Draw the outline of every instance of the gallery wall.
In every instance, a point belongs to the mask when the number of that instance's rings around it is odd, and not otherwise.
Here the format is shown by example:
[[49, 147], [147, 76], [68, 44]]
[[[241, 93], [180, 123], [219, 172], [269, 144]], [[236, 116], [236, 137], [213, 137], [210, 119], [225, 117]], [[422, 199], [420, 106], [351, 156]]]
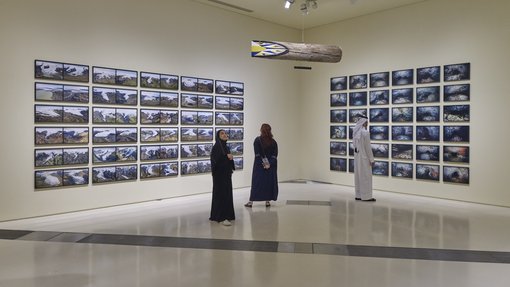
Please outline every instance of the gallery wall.
[[[510, 47], [510, 18], [505, 14], [510, 8], [510, 3], [504, 0], [484, 2], [473, 0], [429, 0], [416, 4], [402, 7], [307, 30], [307, 41], [320, 43], [337, 44], [343, 48], [343, 58], [340, 64], [332, 65], [315, 64], [311, 73], [302, 79], [305, 83], [301, 94], [303, 113], [316, 115], [300, 122], [303, 128], [311, 134], [305, 138], [302, 153], [304, 155], [301, 176], [308, 179], [352, 186], [354, 181], [353, 173], [330, 171], [330, 93], [330, 78], [411, 69], [452, 64], [470, 63], [471, 79], [462, 83], [469, 83], [471, 87], [471, 98], [466, 104], [470, 105], [470, 119], [467, 124], [470, 128], [470, 142], [463, 145], [470, 146], [470, 163], [465, 165], [470, 169], [470, 184], [454, 184], [440, 181], [396, 178], [391, 176], [374, 176], [374, 189], [388, 191], [506, 206], [510, 206], [510, 196], [507, 191], [506, 173], [509, 156], [507, 145], [510, 139], [506, 129], [509, 101], [506, 76], [510, 58], [507, 54]], [[424, 163], [415, 158], [409, 161], [414, 165]], [[441, 121], [433, 124], [443, 127], [445, 123]], [[415, 137], [411, 144], [420, 144]], [[414, 89], [420, 85], [414, 84], [409, 86]], [[441, 82], [441, 86], [452, 83]], [[414, 101], [413, 107], [420, 106]], [[437, 145], [444, 146], [443, 141]]]
[[[34, 125], [34, 75], [34, 59], [87, 65], [129, 70], [240, 82], [244, 83], [244, 168], [233, 175], [234, 188], [250, 186], [253, 157], [253, 140], [258, 134], [261, 123], [270, 123], [280, 145], [285, 146], [280, 152], [280, 181], [298, 178], [294, 156], [298, 150], [296, 145], [299, 114], [298, 88], [295, 84], [300, 76], [286, 62], [251, 59], [250, 54], [251, 39], [277, 39], [295, 42], [301, 34], [297, 31], [187, 0], [164, 1], [160, 0], [138, 1], [134, 0], [92, 1], [69, 0], [27, 1], [0, 1], [0, 34], [2, 41], [0, 48], [0, 80], [3, 90], [0, 100], [0, 124], [4, 133], [1, 139], [2, 159], [1, 164], [0, 221], [167, 198], [212, 191], [211, 174], [187, 176], [149, 180], [140, 180], [111, 184], [89, 184], [84, 186], [34, 189]], [[91, 138], [87, 146], [91, 150], [94, 146]], [[91, 79], [86, 85], [94, 87]], [[89, 106], [91, 112], [93, 106], [91, 100]], [[86, 167], [94, 167], [92, 161]], [[92, 119], [88, 125], [92, 130]]]

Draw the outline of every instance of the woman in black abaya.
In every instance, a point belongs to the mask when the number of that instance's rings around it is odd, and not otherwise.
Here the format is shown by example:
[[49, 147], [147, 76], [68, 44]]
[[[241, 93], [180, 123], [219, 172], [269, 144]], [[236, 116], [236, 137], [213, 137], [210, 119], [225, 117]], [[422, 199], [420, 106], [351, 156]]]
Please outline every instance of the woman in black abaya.
[[219, 130], [216, 134], [216, 141], [211, 152], [211, 163], [213, 182], [211, 212], [209, 220], [218, 222], [226, 226], [230, 226], [231, 222], [230, 221], [235, 219], [235, 215], [234, 211], [233, 202], [232, 174], [234, 169], [235, 169], [232, 155], [229, 148], [226, 144], [228, 136], [224, 130]]
[[278, 196], [277, 162], [278, 152], [278, 146], [276, 141], [274, 140], [271, 127], [269, 124], [263, 123], [260, 129], [260, 136], [255, 139], [254, 144], [255, 157], [252, 175], [252, 183], [249, 201], [244, 205], [247, 207], [252, 207], [254, 201], [265, 201], [265, 207], [271, 207], [270, 201], [276, 201]]

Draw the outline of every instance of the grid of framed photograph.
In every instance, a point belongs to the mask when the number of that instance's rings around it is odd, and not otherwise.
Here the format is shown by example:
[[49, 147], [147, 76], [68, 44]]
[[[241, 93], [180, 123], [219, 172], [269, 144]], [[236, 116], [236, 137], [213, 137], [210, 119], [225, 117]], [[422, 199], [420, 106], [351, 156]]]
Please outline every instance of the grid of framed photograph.
[[[243, 170], [244, 138], [244, 83], [178, 75], [92, 66], [92, 76], [89, 75], [89, 66], [50, 61], [34, 60], [34, 144], [35, 189], [44, 189], [74, 185], [89, 185], [88, 172], [92, 163], [92, 184], [114, 183], [130, 180], [171, 177], [179, 175], [201, 174], [211, 172], [209, 159], [214, 140], [214, 132], [220, 129], [225, 130], [229, 136], [228, 146], [234, 156], [234, 163], [237, 170]], [[71, 81], [87, 83], [83, 85], [70, 85], [59, 81]], [[67, 167], [58, 169], [48, 170], [57, 167]]]
[[373, 169], [373, 175], [427, 182], [437, 182], [457, 184], [469, 184], [470, 140], [470, 63], [438, 65], [335, 77], [330, 78], [330, 171], [354, 172], [354, 151], [352, 145], [352, 130], [361, 115], [368, 117], [372, 151], [376, 160]]

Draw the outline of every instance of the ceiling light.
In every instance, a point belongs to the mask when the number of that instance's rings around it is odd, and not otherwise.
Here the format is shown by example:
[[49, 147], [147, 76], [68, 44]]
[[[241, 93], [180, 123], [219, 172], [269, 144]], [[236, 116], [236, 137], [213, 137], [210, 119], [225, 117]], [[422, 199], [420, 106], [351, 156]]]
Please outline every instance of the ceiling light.
[[292, 4], [293, 4], [295, 0], [286, 0], [285, 3], [284, 7], [286, 8], [284, 9], [289, 9]]

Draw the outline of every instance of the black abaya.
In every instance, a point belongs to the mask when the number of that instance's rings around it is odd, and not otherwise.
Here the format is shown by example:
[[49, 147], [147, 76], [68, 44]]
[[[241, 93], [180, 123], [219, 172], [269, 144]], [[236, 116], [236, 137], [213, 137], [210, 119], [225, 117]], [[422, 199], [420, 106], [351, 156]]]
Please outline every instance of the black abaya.
[[227, 220], [234, 220], [235, 216], [233, 202], [232, 174], [234, 169], [234, 164], [233, 160], [229, 160], [227, 156], [230, 152], [228, 147], [226, 146], [226, 142], [221, 140], [217, 134], [216, 142], [211, 152], [211, 163], [213, 182], [211, 212], [209, 220], [220, 222]]

